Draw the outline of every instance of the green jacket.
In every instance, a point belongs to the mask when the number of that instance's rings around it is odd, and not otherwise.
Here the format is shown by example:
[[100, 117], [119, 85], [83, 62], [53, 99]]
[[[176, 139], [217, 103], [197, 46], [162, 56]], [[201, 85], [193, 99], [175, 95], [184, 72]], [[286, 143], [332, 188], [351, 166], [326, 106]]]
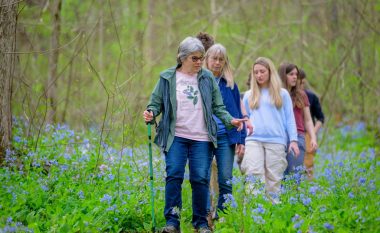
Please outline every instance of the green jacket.
[[[162, 113], [161, 119], [158, 125], [155, 139], [155, 143], [167, 152], [172, 144], [175, 136], [176, 114], [177, 109], [176, 92], [176, 78], [175, 74], [180, 65], [170, 68], [160, 73], [160, 78], [155, 87], [150, 98], [147, 109], [151, 109], [155, 117]], [[232, 128], [231, 121], [233, 118], [226, 110], [218, 87], [212, 74], [209, 70], [202, 68], [198, 73], [197, 77], [198, 79], [198, 87], [201, 94], [204, 116], [207, 129], [210, 140], [212, 141], [215, 147], [217, 147], [217, 125], [212, 116], [214, 114], [225, 124], [227, 128]]]

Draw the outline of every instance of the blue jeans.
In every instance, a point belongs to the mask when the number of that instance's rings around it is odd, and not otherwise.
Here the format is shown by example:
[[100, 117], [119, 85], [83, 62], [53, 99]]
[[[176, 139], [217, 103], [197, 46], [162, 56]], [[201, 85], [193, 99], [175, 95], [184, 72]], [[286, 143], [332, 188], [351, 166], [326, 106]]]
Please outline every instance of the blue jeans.
[[218, 135], [217, 139], [218, 147], [214, 149], [213, 153], [216, 159], [218, 171], [218, 179], [219, 191], [218, 204], [217, 208], [222, 211], [226, 208], [223, 205], [227, 199], [223, 196], [226, 194], [232, 194], [232, 182], [231, 184], [233, 165], [234, 161], [235, 149], [235, 145], [230, 145], [226, 134]]
[[212, 152], [213, 146], [211, 142], [197, 141], [179, 137], [175, 137], [172, 145], [167, 153], [165, 153], [166, 171], [167, 175], [166, 179], [165, 196], [165, 206], [164, 213], [167, 225], [171, 225], [179, 229], [180, 225], [179, 212], [182, 207], [182, 186], [187, 160], [189, 160], [189, 165], [190, 181], [192, 189], [192, 202], [193, 216], [192, 223], [194, 228], [207, 227], [207, 204], [209, 193], [209, 187], [210, 167], [212, 159]]
[[298, 157], [296, 157], [291, 153], [287, 153], [286, 160], [287, 158], [288, 165], [285, 171], [285, 175], [288, 175], [295, 172], [300, 171], [299, 168], [301, 168], [304, 166], [305, 146], [305, 136], [301, 134], [298, 134], [298, 145], [300, 153]]

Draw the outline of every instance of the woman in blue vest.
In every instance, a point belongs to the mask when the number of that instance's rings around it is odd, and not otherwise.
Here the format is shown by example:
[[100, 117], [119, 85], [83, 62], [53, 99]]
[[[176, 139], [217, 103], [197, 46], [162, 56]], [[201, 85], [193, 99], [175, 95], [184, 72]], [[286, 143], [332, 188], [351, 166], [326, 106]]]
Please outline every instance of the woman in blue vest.
[[[221, 120], [214, 114], [214, 118], [218, 126], [217, 138], [218, 146], [214, 150], [214, 155], [216, 160], [217, 172], [219, 190], [213, 190], [210, 192], [219, 192], [217, 207], [218, 211], [223, 211], [225, 208], [224, 204], [226, 200], [227, 195], [232, 194], [232, 182], [231, 184], [233, 166], [235, 153], [240, 156], [244, 156], [246, 130], [239, 131], [235, 128], [227, 129]], [[238, 87], [234, 81], [234, 77], [232, 71], [227, 54], [226, 48], [220, 44], [215, 44], [207, 50], [205, 57], [205, 67], [212, 72], [218, 85], [227, 111], [235, 118], [243, 118], [241, 107], [240, 93]], [[213, 214], [213, 218], [218, 216]], [[214, 162], [212, 166], [215, 166]], [[214, 211], [211, 208], [210, 211]]]

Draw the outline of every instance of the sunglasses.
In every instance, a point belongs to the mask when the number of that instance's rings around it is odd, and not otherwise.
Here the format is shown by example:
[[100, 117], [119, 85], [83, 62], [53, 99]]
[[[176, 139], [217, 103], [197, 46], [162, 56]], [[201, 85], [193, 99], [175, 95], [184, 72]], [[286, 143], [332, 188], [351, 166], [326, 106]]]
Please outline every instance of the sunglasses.
[[202, 61], [206, 58], [202, 56], [201, 57], [193, 56], [192, 56], [191, 58], [193, 62], [197, 62], [198, 60]]

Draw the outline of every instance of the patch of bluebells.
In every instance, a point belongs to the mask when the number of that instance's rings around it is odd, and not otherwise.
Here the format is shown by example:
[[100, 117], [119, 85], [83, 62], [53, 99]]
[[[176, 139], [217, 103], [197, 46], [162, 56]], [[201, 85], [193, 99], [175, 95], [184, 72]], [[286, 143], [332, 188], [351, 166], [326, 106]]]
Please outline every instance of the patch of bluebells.
[[50, 190], [49, 189], [48, 186], [47, 186], [43, 184], [42, 183], [41, 188], [42, 190], [46, 192]]
[[356, 132], [361, 132], [365, 131], [366, 127], [366, 126], [365, 122], [357, 122], [355, 126], [354, 127]]
[[121, 151], [122, 156], [126, 156], [131, 157], [133, 156], [133, 150], [130, 148], [123, 148]]
[[6, 226], [5, 226], [2, 228], [0, 228], [0, 232], [5, 233], [17, 232], [34, 233], [34, 230], [32, 229], [30, 229], [22, 224], [21, 222], [14, 222], [12, 217], [8, 217], [6, 221]]
[[32, 151], [29, 151], [27, 154], [28, 159], [29, 158], [31, 158], [35, 157], [36, 153]]
[[290, 205], [291, 204], [296, 204], [298, 201], [298, 199], [292, 196], [292, 197], [289, 198]]
[[366, 178], [362, 177], [360, 177], [358, 181], [359, 186], [360, 185], [364, 185], [366, 182]]
[[16, 136], [13, 137], [13, 141], [17, 143], [19, 143], [23, 142], [22, 138], [21, 137], [16, 135]]
[[265, 222], [266, 222], [264, 218], [260, 215], [253, 214], [252, 217], [255, 223], [261, 225], [265, 224]]
[[265, 207], [264, 209], [262, 204], [258, 204], [258, 207], [254, 209], [253, 210], [254, 213], [260, 214], [264, 214], [265, 212]]
[[107, 211], [115, 211], [117, 207], [117, 205], [115, 204], [107, 208]]
[[225, 200], [225, 203], [223, 204], [225, 207], [229, 206], [233, 208], [237, 208], [237, 203], [232, 194], [224, 194], [223, 196]]
[[257, 177], [253, 175], [250, 175], [246, 176], [246, 177], [245, 181], [253, 184], [261, 184], [261, 180]]
[[288, 175], [286, 175], [285, 179], [288, 181], [292, 181], [296, 184], [299, 185], [304, 179], [305, 181], [305, 175], [303, 175], [305, 170], [303, 166], [299, 166], [295, 168], [295, 172], [292, 173]]
[[9, 149], [6, 149], [5, 160], [6, 164], [10, 166], [11, 167], [12, 167], [16, 166], [16, 162], [17, 158], [14, 151]]
[[71, 160], [72, 156], [68, 153], [64, 153], [63, 156], [66, 160]]
[[99, 200], [102, 202], [108, 202], [106, 203], [110, 204], [112, 200], [112, 196], [108, 195], [110, 194], [106, 194]]
[[340, 128], [341, 135], [344, 137], [347, 137], [350, 132], [352, 131], [352, 127], [350, 125], [346, 125]]
[[107, 177], [109, 178], [107, 179], [111, 181], [114, 180], [114, 175], [110, 173], [110, 175], [109, 173]]
[[319, 189], [319, 187], [317, 186], [311, 186], [313, 187], [309, 187], [309, 194], [313, 195], [317, 195], [316, 194]]
[[79, 200], [80, 199], [84, 199], [85, 198], [84, 193], [81, 189], [78, 193]]
[[299, 229], [302, 225], [304, 222], [304, 220], [300, 219], [302, 220], [298, 220], [300, 221], [294, 223], [293, 228], [295, 229]]
[[238, 177], [233, 176], [232, 179], [227, 181], [227, 185], [228, 184], [236, 185], [240, 183], [241, 179]]
[[58, 124], [55, 129], [56, 130], [52, 133], [52, 137], [55, 142], [57, 142], [61, 141], [65, 139], [69, 139], [69, 142], [73, 142], [75, 134], [73, 130], [69, 129], [69, 127], [65, 124]]
[[300, 215], [296, 214], [292, 217], [292, 222], [295, 222], [300, 219]]
[[330, 231], [334, 230], [334, 226], [332, 224], [328, 223], [324, 223], [323, 225], [325, 229]]
[[302, 201], [303, 205], [308, 206], [311, 204], [311, 198], [307, 197], [305, 198], [303, 198]]
[[69, 169], [69, 166], [65, 164], [61, 164], [63, 165], [60, 165], [60, 174], [64, 173], [65, 172]]
[[370, 180], [369, 183], [369, 190], [372, 191], [376, 190], [376, 187], [375, 180]]

